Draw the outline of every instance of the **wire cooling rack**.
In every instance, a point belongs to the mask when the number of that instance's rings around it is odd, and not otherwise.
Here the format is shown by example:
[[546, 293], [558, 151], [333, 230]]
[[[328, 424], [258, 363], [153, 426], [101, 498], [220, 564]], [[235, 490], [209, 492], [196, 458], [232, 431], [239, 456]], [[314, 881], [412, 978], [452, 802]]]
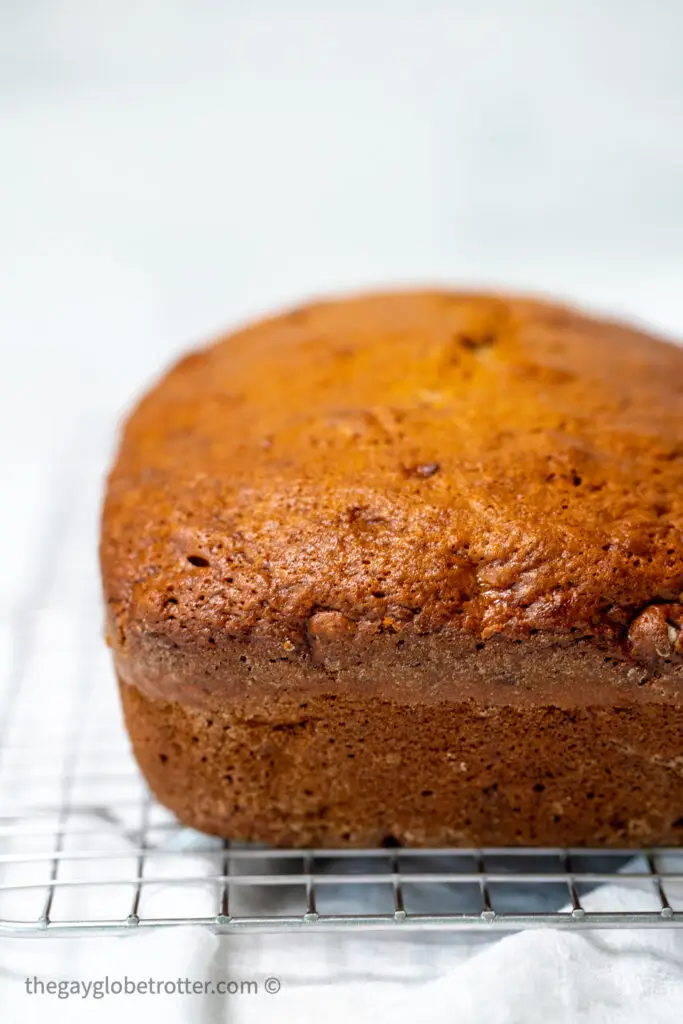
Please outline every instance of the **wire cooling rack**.
[[[99, 590], [95, 559], [102, 458], [57, 459], [54, 481], [48, 481], [50, 527], [38, 548], [23, 598], [0, 616], [0, 934], [28, 935], [129, 932], [139, 929], [194, 924], [225, 931], [295, 929], [491, 929], [674, 926], [683, 925], [683, 858], [670, 851], [502, 850], [270, 850], [229, 844], [184, 829], [150, 797], [131, 757], [121, 720], [108, 652], [102, 640]], [[620, 909], [619, 892], [636, 889], [638, 911]]]

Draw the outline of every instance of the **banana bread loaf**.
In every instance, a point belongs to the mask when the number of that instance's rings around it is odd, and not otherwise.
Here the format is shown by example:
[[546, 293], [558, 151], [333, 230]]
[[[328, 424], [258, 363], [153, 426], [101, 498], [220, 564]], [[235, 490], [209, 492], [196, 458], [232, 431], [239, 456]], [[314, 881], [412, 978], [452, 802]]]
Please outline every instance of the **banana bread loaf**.
[[225, 837], [284, 845], [340, 846], [665, 845], [683, 843], [683, 478], [683, 350], [639, 331], [543, 302], [473, 294], [418, 291], [321, 302], [255, 324], [185, 358], [146, 396], [127, 422], [102, 514], [101, 558], [109, 635], [134, 752], [153, 792], [187, 824]]

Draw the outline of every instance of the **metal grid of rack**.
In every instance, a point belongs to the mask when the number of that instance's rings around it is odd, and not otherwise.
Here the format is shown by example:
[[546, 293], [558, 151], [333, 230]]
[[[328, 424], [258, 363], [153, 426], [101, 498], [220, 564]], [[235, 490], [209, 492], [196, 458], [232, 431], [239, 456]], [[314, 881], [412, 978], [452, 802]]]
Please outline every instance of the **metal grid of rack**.
[[[58, 826], [43, 817], [13, 823], [3, 819], [0, 841], [4, 850], [14, 844], [22, 853], [3, 853], [0, 863], [0, 933], [22, 935], [74, 934], [87, 930], [106, 932], [195, 924], [218, 931], [357, 928], [380, 929], [514, 930], [531, 927], [572, 928], [682, 926], [683, 899], [669, 895], [670, 886], [682, 891], [683, 874], [655, 867], [655, 854], [637, 858], [580, 851], [405, 850], [388, 855], [384, 850], [362, 851], [271, 850], [237, 847], [193, 836], [192, 846], [173, 845], [184, 833], [172, 822], [149, 827], [119, 852], [104, 818], [100, 832], [93, 824]], [[643, 909], [623, 913], [610, 907], [609, 886], [617, 880], [642, 892]], [[592, 890], [606, 894], [602, 909], [585, 910], [581, 900]], [[56, 846], [53, 851], [25, 853], [40, 846]], [[151, 813], [153, 805], [144, 798], [141, 807]], [[75, 813], [91, 815], [92, 807]], [[615, 867], [627, 871], [615, 877]]]
[[[69, 459], [68, 454], [59, 461], [52, 490], [50, 524], [22, 602], [0, 618], [0, 934], [39, 935], [121, 931], [196, 923], [216, 930], [339, 929], [488, 929], [682, 926], [683, 922], [683, 858], [670, 851], [502, 850], [272, 850], [233, 845], [183, 829], [148, 793], [128, 751], [106, 647], [102, 641], [97, 574], [91, 552], [96, 551], [97, 507], [101, 484], [101, 457]], [[638, 890], [637, 910], [620, 911], [617, 893], [625, 886]]]

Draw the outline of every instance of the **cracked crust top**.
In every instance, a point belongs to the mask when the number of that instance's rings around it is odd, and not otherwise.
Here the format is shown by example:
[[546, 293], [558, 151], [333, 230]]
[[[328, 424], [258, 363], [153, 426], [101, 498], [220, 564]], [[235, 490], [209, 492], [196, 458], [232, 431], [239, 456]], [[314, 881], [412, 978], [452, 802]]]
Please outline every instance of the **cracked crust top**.
[[397, 668], [418, 651], [438, 670], [439, 649], [454, 657], [515, 644], [534, 650], [595, 644], [630, 672], [638, 665], [650, 678], [677, 672], [683, 579], [683, 350], [628, 327], [554, 305], [514, 298], [441, 292], [414, 292], [322, 302], [255, 324], [185, 358], [148, 394], [129, 419], [105, 499], [101, 555], [110, 637], [121, 666], [143, 648], [172, 674], [192, 655], [220, 689], [225, 662], [252, 666], [251, 649], [300, 672], [318, 664], [335, 674], [379, 651]]

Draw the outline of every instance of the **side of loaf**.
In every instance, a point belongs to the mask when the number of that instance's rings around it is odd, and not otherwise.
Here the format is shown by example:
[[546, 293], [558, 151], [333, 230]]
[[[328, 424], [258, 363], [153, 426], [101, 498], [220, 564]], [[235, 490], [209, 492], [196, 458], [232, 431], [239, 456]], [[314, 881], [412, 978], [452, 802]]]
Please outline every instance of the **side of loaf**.
[[143, 399], [126, 426], [104, 505], [101, 556], [109, 635], [134, 752], [154, 793], [186, 823], [224, 837], [290, 845], [605, 845], [675, 845], [683, 841], [683, 351], [631, 328], [549, 304], [524, 299], [442, 292], [414, 292], [318, 303], [256, 324], [186, 357]]

